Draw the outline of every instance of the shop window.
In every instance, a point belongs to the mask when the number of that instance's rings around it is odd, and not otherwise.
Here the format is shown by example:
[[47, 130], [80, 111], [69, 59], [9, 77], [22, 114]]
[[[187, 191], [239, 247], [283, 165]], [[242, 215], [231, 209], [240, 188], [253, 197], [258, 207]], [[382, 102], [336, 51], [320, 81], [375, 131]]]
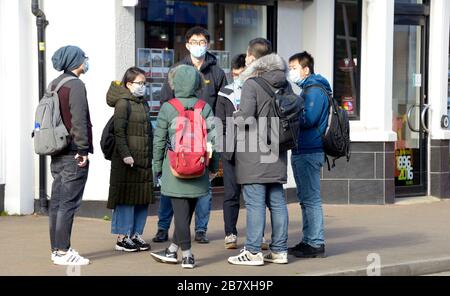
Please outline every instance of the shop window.
[[147, 94], [151, 105], [152, 111], [157, 113], [159, 109], [159, 92], [171, 66], [184, 58], [188, 53], [185, 44], [185, 34], [191, 27], [201, 26], [207, 29], [211, 36], [210, 48], [209, 52], [217, 57], [218, 63], [229, 77], [231, 59], [234, 55], [245, 53], [249, 40], [258, 37], [268, 38], [268, 9], [267, 5], [245, 4], [238, 4], [180, 1], [140, 0], [136, 12], [136, 60], [137, 66], [142, 68], [147, 74], [148, 88]]
[[335, 0], [335, 34], [334, 57], [334, 95], [344, 109], [348, 112], [350, 119], [355, 120], [359, 119], [360, 105], [360, 87], [361, 41], [362, 11], [362, 1], [354, 0]]

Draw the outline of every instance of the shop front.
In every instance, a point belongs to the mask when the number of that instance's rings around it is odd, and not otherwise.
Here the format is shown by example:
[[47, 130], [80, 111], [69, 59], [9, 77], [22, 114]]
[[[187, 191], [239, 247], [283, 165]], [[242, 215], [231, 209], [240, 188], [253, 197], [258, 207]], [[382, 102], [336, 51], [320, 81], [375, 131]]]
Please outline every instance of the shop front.
[[[271, 40], [276, 51], [286, 60], [293, 54], [305, 50], [315, 57], [315, 71], [330, 80], [335, 97], [350, 116], [352, 151], [350, 162], [338, 159], [336, 168], [322, 172], [322, 196], [325, 203], [338, 204], [392, 204], [399, 198], [417, 196], [434, 196], [440, 198], [450, 198], [449, 151], [450, 132], [448, 128], [449, 42], [450, 1], [436, 0], [363, 0], [239, 1], [235, 0], [205, 1], [134, 0], [98, 1], [79, 0], [80, 5], [72, 1], [43, 1], [46, 14], [50, 22], [47, 31], [47, 79], [57, 76], [50, 63], [52, 53], [62, 45], [77, 44], [89, 53], [93, 69], [83, 77], [87, 87], [90, 107], [93, 111], [95, 154], [91, 156], [91, 173], [86, 188], [81, 214], [96, 216], [97, 208], [106, 211], [110, 166], [100, 153], [99, 140], [103, 127], [113, 112], [103, 100], [110, 81], [120, 78], [128, 67], [135, 65], [145, 70], [147, 78], [147, 96], [153, 119], [157, 116], [160, 106], [160, 90], [170, 68], [187, 54], [184, 37], [187, 30], [197, 25], [207, 28], [211, 36], [211, 53], [217, 57], [218, 64], [229, 74], [232, 56], [245, 52], [249, 40], [260, 36]], [[0, 0], [0, 59], [3, 69], [15, 69], [10, 74], [0, 70], [0, 79], [20, 91], [8, 100], [8, 112], [2, 109], [0, 119], [0, 206], [13, 213], [30, 213], [33, 208], [30, 196], [38, 196], [39, 163], [35, 157], [29, 131], [37, 98], [37, 85], [35, 23], [27, 3]], [[291, 201], [295, 201], [296, 186], [289, 163], [287, 193]], [[76, 24], [67, 21], [61, 10], [85, 16], [84, 21]], [[223, 189], [222, 178], [213, 181], [217, 197]], [[50, 195], [52, 177], [48, 171], [47, 195]], [[10, 126], [21, 127], [21, 134], [5, 127]], [[19, 159], [21, 165], [17, 166], [13, 159]], [[24, 89], [19, 82], [31, 86]], [[10, 42], [13, 46], [1, 46]]]

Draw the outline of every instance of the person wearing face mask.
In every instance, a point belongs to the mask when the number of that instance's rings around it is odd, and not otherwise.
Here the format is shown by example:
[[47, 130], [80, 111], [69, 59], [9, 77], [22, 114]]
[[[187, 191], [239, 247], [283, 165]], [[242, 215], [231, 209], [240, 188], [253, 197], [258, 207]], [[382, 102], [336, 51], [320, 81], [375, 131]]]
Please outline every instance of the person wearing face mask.
[[303, 223], [303, 237], [297, 245], [288, 249], [289, 254], [302, 258], [325, 257], [324, 227], [324, 223], [320, 189], [321, 168], [325, 159], [322, 140], [322, 136], [327, 128], [328, 122], [329, 107], [328, 94], [332, 93], [330, 85], [326, 79], [314, 72], [314, 58], [306, 51], [292, 56], [289, 61], [289, 79], [303, 90], [301, 94], [305, 101], [305, 109], [300, 116], [300, 127], [298, 141], [298, 150], [293, 150], [292, 153], [291, 163], [297, 187], [297, 196], [301, 206]]
[[[187, 31], [185, 36], [186, 48], [189, 52], [188, 56], [172, 67], [174, 68], [180, 65], [186, 65], [193, 66], [203, 75], [203, 87], [196, 92], [197, 97], [207, 102], [214, 112], [219, 91], [228, 84], [224, 71], [218, 66], [215, 56], [208, 52], [210, 40], [210, 35], [207, 30], [202, 27], [193, 27]], [[199, 199], [196, 207], [195, 216], [195, 241], [202, 244], [209, 243], [206, 233], [209, 221], [211, 206], [211, 193]], [[158, 212], [158, 230], [153, 240], [155, 242], [164, 242], [168, 240], [168, 233], [173, 215], [173, 211], [169, 197], [161, 196]], [[170, 86], [167, 78], [161, 90], [161, 106], [166, 102], [174, 98], [174, 91]]]
[[[223, 171], [224, 189], [223, 214], [224, 218], [225, 238], [225, 249], [237, 249], [237, 230], [236, 226], [238, 218], [240, 206], [240, 201], [241, 187], [236, 181], [235, 170], [234, 147], [234, 138], [227, 139], [227, 135], [234, 135], [234, 132], [227, 131], [227, 127], [232, 129], [235, 125], [227, 126], [227, 119], [233, 118], [233, 113], [239, 109], [242, 84], [238, 76], [245, 70], [245, 54], [241, 54], [234, 57], [231, 64], [231, 72], [234, 82], [226, 86], [220, 91], [217, 101], [215, 115], [222, 121], [223, 127], [223, 146], [221, 155]], [[231, 146], [227, 147], [228, 141], [232, 141]]]
[[125, 72], [122, 82], [113, 81], [107, 93], [107, 104], [114, 109], [114, 125], [115, 147], [111, 161], [110, 186], [107, 207], [113, 210], [111, 229], [112, 234], [118, 235], [115, 250], [128, 252], [145, 251], [150, 249], [150, 245], [143, 240], [142, 236], [148, 214], [148, 206], [153, 200], [153, 184], [152, 163], [153, 131], [150, 118], [149, 107], [144, 98], [146, 87], [145, 72], [138, 68], [132, 67]]
[[85, 84], [78, 78], [88, 71], [88, 59], [84, 51], [75, 46], [64, 46], [56, 51], [52, 58], [53, 67], [58, 71], [65, 72], [49, 84], [53, 91], [58, 85], [62, 86], [58, 90], [61, 118], [70, 135], [68, 148], [51, 157], [51, 172], [54, 179], [52, 188], [49, 212], [50, 227], [51, 259], [55, 265], [86, 265], [90, 263], [89, 259], [83, 257], [71, 247], [71, 235], [74, 215], [80, 205], [88, 176], [89, 164], [88, 154], [93, 153], [92, 136], [92, 128]]

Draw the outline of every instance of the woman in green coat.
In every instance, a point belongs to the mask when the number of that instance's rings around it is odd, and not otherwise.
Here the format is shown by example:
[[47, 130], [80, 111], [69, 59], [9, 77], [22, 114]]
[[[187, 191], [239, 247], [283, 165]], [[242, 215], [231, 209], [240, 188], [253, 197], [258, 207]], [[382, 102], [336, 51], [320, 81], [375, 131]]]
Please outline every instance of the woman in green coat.
[[[198, 198], [208, 194], [210, 181], [216, 176], [218, 164], [218, 160], [214, 152], [212, 158], [208, 167], [202, 176], [191, 179], [184, 179], [176, 177], [169, 166], [169, 161], [167, 155], [167, 146], [168, 140], [172, 141], [175, 137], [175, 129], [178, 113], [174, 106], [169, 103], [164, 103], [159, 111], [154, 137], [153, 160], [153, 167], [155, 175], [160, 180], [161, 186], [161, 194], [170, 198], [173, 207], [175, 220], [175, 227], [173, 239], [173, 243], [164, 251], [150, 254], [156, 261], [166, 263], [177, 263], [177, 252], [180, 247], [182, 251], [182, 268], [193, 268], [195, 265], [194, 257], [191, 250], [191, 239], [190, 226], [192, 218]], [[199, 99], [195, 95], [197, 91], [202, 87], [202, 79], [199, 72], [193, 66], [181, 65], [171, 71], [169, 75], [169, 83], [173, 89], [176, 98], [181, 102], [185, 109], [193, 109]], [[200, 114], [206, 120], [207, 140], [211, 148], [215, 142], [214, 115], [210, 106], [207, 103]]]
[[107, 95], [107, 102], [109, 106], [114, 108], [114, 122], [115, 148], [111, 162], [110, 186], [109, 191], [108, 208], [113, 209], [112, 228], [112, 233], [118, 235], [115, 250], [130, 252], [149, 250], [150, 246], [141, 238], [146, 222], [149, 203], [153, 202], [153, 192], [152, 155], [153, 135], [148, 104], [144, 101], [145, 87], [145, 72], [138, 68], [134, 67], [127, 70], [121, 82], [112, 82]]

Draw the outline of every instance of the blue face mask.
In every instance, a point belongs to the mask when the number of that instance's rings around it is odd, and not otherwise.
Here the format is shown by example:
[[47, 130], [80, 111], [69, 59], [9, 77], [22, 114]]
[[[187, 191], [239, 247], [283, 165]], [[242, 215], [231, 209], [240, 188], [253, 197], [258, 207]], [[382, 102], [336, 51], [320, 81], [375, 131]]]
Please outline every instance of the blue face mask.
[[207, 47], [205, 46], [195, 45], [191, 45], [190, 48], [190, 52], [192, 56], [196, 58], [200, 58], [204, 56], [205, 55], [207, 51]]
[[88, 60], [86, 60], [83, 65], [83, 73], [86, 74], [88, 72], [89, 68], [89, 64]]

